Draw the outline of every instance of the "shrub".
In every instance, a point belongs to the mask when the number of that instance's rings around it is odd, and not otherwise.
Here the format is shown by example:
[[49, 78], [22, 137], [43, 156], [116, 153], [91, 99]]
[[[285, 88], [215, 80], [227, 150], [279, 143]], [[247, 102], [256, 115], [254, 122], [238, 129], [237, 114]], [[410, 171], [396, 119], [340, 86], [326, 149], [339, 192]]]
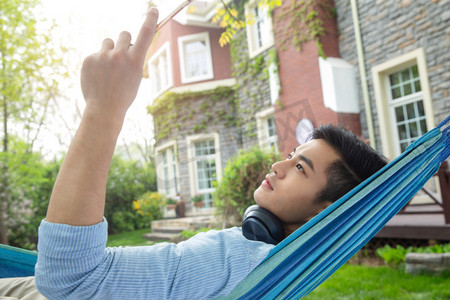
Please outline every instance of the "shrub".
[[265, 176], [270, 170], [271, 165], [280, 159], [280, 155], [276, 153], [267, 151], [255, 147], [244, 151], [240, 151], [238, 155], [228, 162], [224, 170], [223, 177], [217, 187], [213, 197], [217, 215], [222, 217], [225, 225], [232, 224], [241, 219], [246, 208], [254, 203], [253, 193], [261, 183]]
[[166, 204], [166, 200], [165, 196], [156, 192], [147, 192], [137, 199], [138, 200], [133, 201], [133, 208], [137, 213], [145, 218], [149, 225], [151, 221], [161, 219], [163, 216], [163, 208]]
[[393, 248], [388, 245], [385, 246], [376, 250], [376, 255], [382, 258], [388, 265], [396, 267], [404, 263], [406, 254], [411, 252], [418, 253], [450, 253], [450, 243], [445, 244], [437, 244], [432, 246], [424, 247], [411, 247], [405, 248], [399, 245]]

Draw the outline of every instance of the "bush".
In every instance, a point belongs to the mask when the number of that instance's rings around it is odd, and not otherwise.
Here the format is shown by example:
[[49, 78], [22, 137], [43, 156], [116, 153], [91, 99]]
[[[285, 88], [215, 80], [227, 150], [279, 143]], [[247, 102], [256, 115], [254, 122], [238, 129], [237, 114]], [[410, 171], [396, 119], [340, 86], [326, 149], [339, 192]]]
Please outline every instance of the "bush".
[[234, 223], [238, 220], [241, 220], [244, 212], [247, 207], [254, 204], [253, 192], [258, 188], [265, 176], [270, 170], [272, 164], [280, 159], [280, 155], [276, 153], [267, 151], [255, 147], [241, 152], [227, 164], [224, 170], [223, 177], [217, 187], [213, 197], [217, 215], [223, 218], [225, 225]]
[[[106, 192], [106, 197], [105, 216], [109, 223], [108, 230], [110, 234], [122, 232], [124, 230], [129, 230], [139, 229], [150, 226], [147, 217], [137, 214], [133, 209], [132, 201], [137, 199], [147, 191], [154, 191], [156, 188], [156, 178], [154, 174], [155, 169], [153, 165], [143, 165], [140, 161], [132, 160], [125, 160], [118, 155], [114, 155], [108, 177]], [[123, 222], [129, 223], [127, 226]]]
[[399, 245], [393, 248], [388, 245], [385, 246], [376, 250], [376, 255], [383, 259], [389, 266], [397, 267], [404, 263], [406, 254], [411, 252], [416, 253], [450, 253], [450, 243], [446, 244], [437, 244], [433, 246], [423, 247], [411, 247], [405, 248]]
[[139, 215], [144, 217], [147, 223], [149, 225], [151, 221], [161, 219], [163, 216], [163, 209], [166, 204], [166, 200], [165, 196], [156, 192], [147, 192], [137, 199], [138, 200], [133, 201], [133, 208], [137, 213]]

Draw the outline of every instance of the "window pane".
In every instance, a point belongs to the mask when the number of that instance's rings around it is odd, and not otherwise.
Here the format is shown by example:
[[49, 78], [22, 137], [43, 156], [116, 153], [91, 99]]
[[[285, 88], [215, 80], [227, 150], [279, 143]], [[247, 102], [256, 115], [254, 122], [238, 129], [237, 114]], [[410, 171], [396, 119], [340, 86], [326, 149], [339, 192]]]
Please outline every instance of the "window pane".
[[414, 78], [420, 77], [419, 76], [419, 74], [417, 65], [416, 65], [412, 67], [412, 73]]
[[418, 114], [420, 116], [424, 116], [425, 114], [424, 110], [423, 101], [419, 101], [417, 102]]
[[424, 119], [420, 121], [420, 127], [421, 131], [420, 135], [421, 135], [425, 134], [428, 130], [427, 131], [426, 120]]
[[401, 93], [400, 87], [399, 87], [392, 89], [392, 98], [394, 99], [398, 98], [402, 96]]
[[408, 138], [407, 137], [406, 126], [405, 125], [401, 125], [399, 126], [398, 127], [398, 132], [400, 140], [404, 140]]
[[416, 80], [415, 82], [414, 80], [414, 84], [415, 92], [419, 92], [421, 91], [421, 87], [420, 80]]
[[401, 77], [402, 81], [406, 81], [410, 79], [410, 69], [405, 69], [407, 70], [403, 70], [401, 73]]
[[191, 41], [184, 44], [185, 61], [186, 73], [186, 77], [190, 78], [195, 77], [199, 77], [208, 74], [207, 51], [208, 49], [205, 40], [198, 40], [196, 41]]
[[394, 74], [393, 74], [389, 76], [390, 80], [390, 83], [393, 87], [393, 85], [397, 85], [399, 82], [399, 75], [400, 74], [396, 73]]
[[405, 121], [403, 120], [405, 119], [404, 116], [403, 108], [402, 106], [400, 107], [395, 108], [396, 118], [397, 122]]
[[408, 145], [408, 143], [401, 143], [400, 146], [401, 148], [401, 152], [404, 152], [406, 149]]
[[418, 127], [417, 122], [414, 121], [409, 123], [410, 137], [415, 138], [413, 137], [418, 137], [419, 135], [418, 131]]
[[412, 86], [409, 84], [407, 84], [403, 86], [404, 92], [404, 96], [412, 94]]
[[416, 103], [411, 103], [407, 105], [406, 106], [407, 115], [407, 119], [410, 119], [408, 120], [415, 118], [416, 115], [415, 110], [415, 106], [414, 104]]

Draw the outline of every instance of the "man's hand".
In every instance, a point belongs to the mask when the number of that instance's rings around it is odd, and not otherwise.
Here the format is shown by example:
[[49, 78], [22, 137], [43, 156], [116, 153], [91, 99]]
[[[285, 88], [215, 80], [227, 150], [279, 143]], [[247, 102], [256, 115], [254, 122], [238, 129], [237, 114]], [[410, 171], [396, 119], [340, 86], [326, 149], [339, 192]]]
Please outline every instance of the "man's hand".
[[94, 113], [106, 116], [110, 119], [116, 117], [123, 119], [124, 115], [136, 96], [142, 76], [143, 66], [145, 57], [156, 30], [157, 10], [152, 8], [148, 14], [134, 45], [131, 45], [131, 35], [127, 32], [121, 32], [116, 44], [110, 39], [105, 39], [99, 52], [87, 57], [84, 61], [81, 72], [81, 86], [84, 97], [86, 101], [86, 110], [94, 110]]
[[47, 214], [47, 221], [72, 225], [92, 225], [102, 221], [104, 212], [106, 185], [107, 177], [116, 142], [122, 126], [126, 112], [136, 96], [142, 76], [142, 70], [146, 53], [155, 34], [158, 15], [157, 9], [150, 9], [134, 45], [130, 45], [131, 37], [126, 31], [121, 33], [116, 44], [110, 39], [104, 40], [101, 50], [85, 59], [82, 69], [81, 84], [86, 106], [80, 125], [67, 153], [55, 183], [51, 197]]

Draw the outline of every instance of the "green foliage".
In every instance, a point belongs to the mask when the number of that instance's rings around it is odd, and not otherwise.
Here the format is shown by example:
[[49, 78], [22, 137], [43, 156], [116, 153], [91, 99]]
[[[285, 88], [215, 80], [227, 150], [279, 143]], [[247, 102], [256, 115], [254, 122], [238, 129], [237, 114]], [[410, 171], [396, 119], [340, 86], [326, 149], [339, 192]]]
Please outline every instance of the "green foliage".
[[36, 249], [37, 237], [37, 229], [41, 221], [45, 216], [54, 182], [60, 166], [60, 161], [45, 161], [40, 154], [29, 151], [30, 146], [23, 141], [15, 137], [10, 137], [10, 151], [0, 153], [0, 158], [3, 164], [7, 164], [9, 172], [0, 174], [0, 182], [8, 181], [8, 191], [13, 205], [9, 206], [7, 212], [8, 218], [7, 223], [9, 243], [14, 246], [32, 250]]
[[279, 154], [267, 151], [255, 147], [250, 149], [240, 151], [238, 155], [228, 162], [224, 170], [223, 177], [217, 187], [214, 197], [214, 201], [217, 214], [222, 216], [226, 222], [233, 220], [240, 220], [246, 208], [254, 203], [253, 194], [258, 187], [265, 176], [270, 170], [271, 165], [280, 159]]
[[202, 202], [203, 200], [203, 196], [201, 195], [195, 195], [191, 197], [190, 200], [192, 202], [196, 203], [198, 202]]
[[108, 220], [110, 233], [116, 233], [127, 230], [139, 229], [150, 225], [148, 217], [134, 213], [132, 201], [137, 199], [146, 192], [156, 190], [156, 181], [155, 168], [153, 164], [147, 165], [143, 165], [140, 161], [134, 160], [125, 160], [118, 155], [114, 155], [109, 172], [106, 190], [106, 199], [105, 216]]
[[[155, 100], [152, 105], [147, 107], [147, 112], [153, 116], [155, 127], [155, 138], [157, 142], [169, 136], [177, 135], [183, 126], [180, 122], [191, 119], [195, 116], [200, 116], [197, 122], [190, 133], [196, 133], [206, 129], [208, 124], [213, 121], [213, 119], [222, 121], [228, 126], [233, 126], [234, 117], [228, 116], [227, 111], [220, 108], [217, 103], [222, 102], [227, 103], [230, 108], [234, 107], [235, 95], [234, 88], [227, 86], [222, 86], [211, 90], [196, 92], [185, 92], [181, 93], [167, 92]], [[201, 101], [197, 109], [193, 101]]]
[[[13, 131], [20, 132], [21, 136], [26, 144], [29, 152], [42, 124], [44, 123], [51, 98], [57, 97], [59, 93], [59, 83], [67, 74], [67, 68], [62, 61], [62, 53], [66, 49], [59, 49], [50, 43], [52, 27], [37, 31], [38, 23], [41, 27], [45, 24], [36, 19], [36, 9], [39, 2], [35, 0], [1, 0], [0, 6], [0, 104], [2, 131], [2, 151], [5, 157], [11, 152], [9, 139]], [[19, 179], [10, 179], [8, 175], [19, 171], [9, 169], [11, 165], [2, 158], [0, 168], [3, 174], [0, 190], [0, 241], [8, 244], [8, 233], [13, 231], [7, 230], [8, 220], [16, 217], [10, 214], [12, 210], [29, 204], [20, 202], [25, 199], [19, 189], [14, 184], [21, 184]], [[38, 178], [39, 174], [31, 174], [31, 178]], [[27, 168], [24, 163], [18, 168]], [[61, 53], [57, 54], [58, 49]]]
[[165, 196], [156, 192], [146, 192], [137, 199], [138, 200], [133, 201], [133, 209], [138, 213], [136, 214], [143, 217], [148, 225], [154, 220], [161, 219], [163, 216], [163, 209], [166, 204], [166, 200], [167, 200]]
[[389, 266], [397, 267], [404, 263], [406, 254], [409, 253], [450, 253], [450, 243], [446, 244], [437, 244], [432, 246], [424, 247], [411, 247], [405, 248], [399, 244], [394, 248], [388, 245], [377, 249], [376, 251], [376, 255], [383, 259]]

